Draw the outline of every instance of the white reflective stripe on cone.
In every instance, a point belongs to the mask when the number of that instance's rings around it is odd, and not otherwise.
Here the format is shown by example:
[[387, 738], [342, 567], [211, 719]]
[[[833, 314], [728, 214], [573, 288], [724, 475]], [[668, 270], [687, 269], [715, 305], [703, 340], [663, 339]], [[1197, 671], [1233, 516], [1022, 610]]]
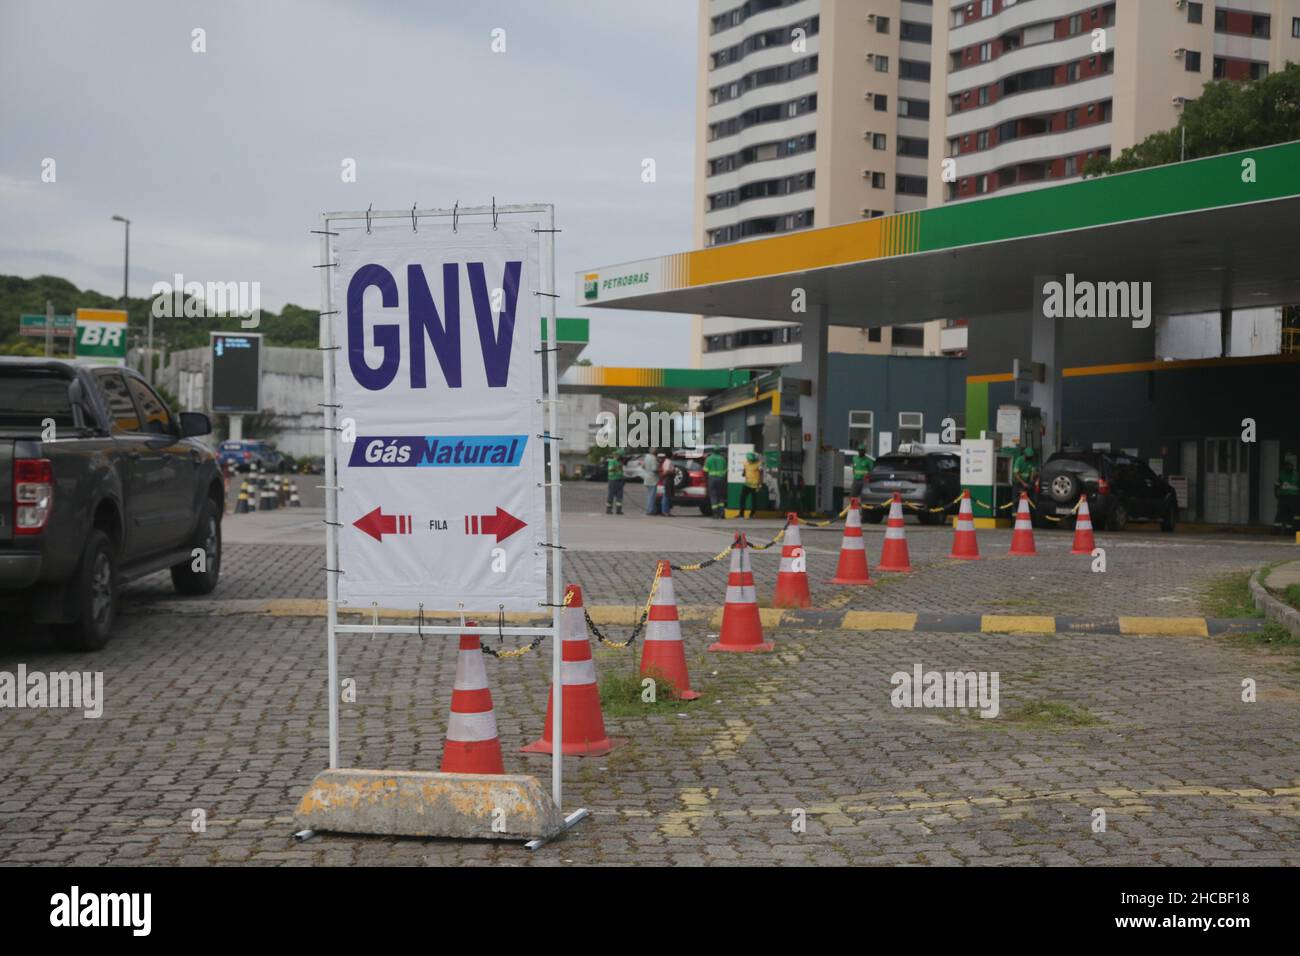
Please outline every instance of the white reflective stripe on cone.
[[672, 577], [661, 577], [658, 586], [652, 606], [670, 605], [675, 604], [675, 595], [673, 581]]
[[681, 642], [682, 640], [679, 621], [648, 621], [646, 627], [644, 641], [672, 641]]
[[779, 569], [779, 573], [793, 572], [792, 564], [793, 558], [783, 556], [780, 560]]
[[956, 528], [959, 531], [973, 531], [975, 530], [972, 519], [967, 519], [959, 518]]
[[454, 689], [467, 691], [487, 689], [488, 686], [482, 652], [474, 651], [462, 651], [458, 663]]
[[489, 711], [481, 713], [467, 714], [452, 712], [448, 724], [447, 739], [459, 742], [474, 742], [495, 739], [498, 735], [494, 711]]
[[588, 640], [583, 608], [564, 608], [563, 639], [566, 642], [584, 642]]
[[751, 604], [756, 603], [756, 590], [754, 586], [728, 586], [725, 598], [723, 603], [730, 604]]
[[842, 539], [841, 550], [865, 550], [864, 538], [858, 537], [847, 536]]
[[564, 686], [578, 685], [596, 684], [596, 675], [593, 660], [589, 659], [582, 661], [562, 661], [561, 682]]
[[886, 528], [885, 537], [887, 539], [901, 539], [905, 537], [905, 533], [903, 527], [894, 526], [890, 526]]

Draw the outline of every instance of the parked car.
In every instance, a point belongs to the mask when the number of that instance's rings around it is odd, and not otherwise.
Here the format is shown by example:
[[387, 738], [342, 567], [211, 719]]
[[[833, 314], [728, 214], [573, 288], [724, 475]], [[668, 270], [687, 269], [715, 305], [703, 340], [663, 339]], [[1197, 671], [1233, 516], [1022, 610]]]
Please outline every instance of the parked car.
[[880, 523], [887, 513], [886, 506], [897, 492], [903, 501], [926, 509], [944, 506], [944, 512], [914, 511], [921, 524], [940, 523], [947, 516], [956, 513], [959, 505], [952, 502], [960, 493], [960, 457], [949, 452], [926, 452], [913, 454], [891, 453], [878, 458], [863, 487], [860, 499], [865, 508], [863, 518], [870, 523]]
[[1062, 525], [1073, 526], [1074, 511], [1081, 494], [1086, 494], [1093, 527], [1113, 531], [1121, 531], [1130, 519], [1158, 520], [1163, 531], [1173, 532], [1177, 519], [1177, 497], [1172, 487], [1140, 458], [1103, 451], [1066, 448], [1052, 455], [1041, 469], [1035, 487], [1035, 501], [1038, 514], [1053, 514], [1063, 518]]
[[[0, 358], [0, 585], [0, 610], [53, 626], [60, 645], [71, 650], [95, 650], [107, 643], [113, 626], [116, 588], [128, 580], [169, 568], [176, 591], [191, 595], [211, 593], [219, 578], [224, 488], [215, 453], [197, 438], [211, 431], [209, 417], [192, 411], [176, 415], [136, 371], [118, 367], [91, 367], [50, 359]], [[196, 561], [194, 549], [203, 549], [203, 562]]]
[[289, 468], [289, 463], [285, 456], [267, 442], [258, 440], [228, 440], [221, 443], [219, 452], [222, 465], [229, 465], [239, 472], [247, 472], [254, 463], [262, 472], [283, 472]]
[[681, 449], [672, 451], [670, 456], [673, 468], [673, 485], [671, 497], [671, 506], [696, 506], [704, 516], [711, 516], [712, 510], [709, 502], [707, 476], [704, 470], [704, 464], [708, 451], [704, 449]]

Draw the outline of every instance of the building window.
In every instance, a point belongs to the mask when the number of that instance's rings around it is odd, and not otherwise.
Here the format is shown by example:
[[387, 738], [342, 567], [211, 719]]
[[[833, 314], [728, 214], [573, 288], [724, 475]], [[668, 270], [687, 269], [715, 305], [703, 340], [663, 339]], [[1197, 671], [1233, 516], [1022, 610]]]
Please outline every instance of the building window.
[[[924, 437], [924, 417], [922, 412], [899, 412], [898, 440], [900, 445], [909, 442], [922, 442]], [[897, 333], [901, 329], [895, 329], [894, 343], [897, 344]]]
[[993, 15], [993, 0], [982, 0], [981, 11], [981, 17], [988, 17]]
[[1266, 39], [1271, 37], [1271, 16], [1266, 14], [1257, 14], [1252, 17], [1252, 36]]
[[882, 133], [874, 133], [872, 139], [873, 149], [879, 150], [883, 150], [887, 149], [887, 135]]
[[987, 149], [989, 144], [988, 135], [988, 130], [977, 132], [976, 143], [976, 148], [980, 150]]
[[[848, 426], [849, 446], [854, 449], [865, 446], [869, 449], [874, 448], [873, 412], [869, 410], [850, 410], [848, 417]], [[870, 331], [879, 332], [878, 328]]]
[[980, 62], [988, 62], [991, 58], [991, 43], [986, 42], [979, 45], [979, 58]]
[[876, 32], [879, 34], [888, 34], [890, 31], [890, 18], [886, 16], [877, 16], [875, 21], [876, 27]]
[[873, 104], [876, 111], [884, 112], [888, 110], [888, 99], [887, 95], [875, 94], [873, 98]]
[[1067, 65], [1067, 82], [1071, 83], [1079, 81], [1080, 69], [1079, 62], [1074, 62]]
[[930, 43], [932, 39], [932, 29], [930, 24], [905, 21], [901, 21], [900, 26], [900, 39], [912, 42], [925, 43]]
[[1081, 17], [1080, 15], [1072, 15], [1068, 21], [1068, 35], [1073, 36], [1079, 34], [1082, 28]]
[[896, 175], [896, 194], [923, 196], [927, 195], [927, 183], [925, 178], [920, 176]]
[[928, 158], [928, 150], [929, 140], [921, 138], [899, 136], [897, 139], [898, 155], [924, 158]]
[[873, 172], [871, 175], [871, 180], [872, 188], [881, 189], [886, 188], [886, 174], [883, 172]]
[[1064, 158], [1064, 177], [1071, 178], [1077, 175], [1077, 158], [1073, 156], [1069, 156]]
[[1077, 110], [1071, 109], [1066, 111], [1065, 110], [1064, 119], [1066, 129], [1074, 129], [1077, 124]]
[[1259, 80], [1265, 78], [1268, 74], [1268, 64], [1263, 62], [1250, 62], [1250, 76], [1252, 80]]
[[877, 327], [875, 328], [871, 328], [867, 330], [867, 337], [869, 342], [882, 342], [882, 332], [881, 328]]
[[1188, 2], [1187, 21], [1191, 23], [1199, 24], [1203, 22], [1203, 4], [1199, 2]]
[[1300, 17], [1294, 17], [1292, 20], [1292, 38], [1300, 38]]
[[898, 115], [918, 119], [928, 119], [930, 114], [930, 105], [928, 101], [924, 100], [899, 98]]
[[929, 82], [931, 77], [930, 63], [928, 61], [900, 60], [900, 78]]
[[889, 72], [889, 59], [887, 56], [875, 55], [874, 62], [876, 72], [883, 73]]
[[1197, 51], [1187, 50], [1184, 55], [1185, 70], [1188, 72], [1201, 72], [1201, 54]]
[[986, 194], [988, 191], [988, 187], [989, 177], [986, 175], [980, 175], [975, 178], [975, 190], [976, 194]]
[[977, 94], [978, 104], [979, 106], [987, 105], [989, 101], [989, 87], [980, 87]]

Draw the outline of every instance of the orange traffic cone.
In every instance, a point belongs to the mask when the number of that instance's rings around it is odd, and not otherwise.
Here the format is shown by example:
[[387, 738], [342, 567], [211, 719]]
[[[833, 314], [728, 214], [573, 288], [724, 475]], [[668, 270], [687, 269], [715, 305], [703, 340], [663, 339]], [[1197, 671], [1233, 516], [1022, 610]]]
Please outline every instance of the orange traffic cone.
[[954, 541], [949, 557], [963, 559], [976, 559], [980, 558], [974, 525], [972, 508], [969, 490], [964, 489], [955, 527]]
[[871, 584], [861, 524], [861, 506], [858, 498], [854, 497], [850, 499], [838, 565], [832, 583], [840, 585]]
[[[440, 771], [445, 773], [504, 774], [504, 767], [490, 690], [488, 686], [479, 636], [475, 634], [463, 634], [460, 640], [455, 681], [452, 694], [450, 714]], [[468, 626], [477, 626], [477, 622], [467, 621]]]
[[[562, 751], [564, 755], [585, 756], [601, 756], [610, 752], [614, 745], [606, 734], [601, 709], [593, 659], [585, 625], [581, 589], [574, 584], [566, 588], [566, 605], [561, 611], [563, 639], [562, 652]], [[548, 698], [546, 721], [542, 736], [539, 740], [522, 748], [523, 752], [552, 754], [553, 746], [552, 728], [553, 724], [554, 687]]]
[[1081, 495], [1071, 553], [1075, 555], [1090, 555], [1096, 547], [1093, 534], [1093, 530], [1086, 495]]
[[880, 561], [877, 566], [877, 571], [898, 572], [912, 572], [905, 535], [901, 496], [896, 492], [891, 503]]
[[745, 535], [741, 534], [736, 537], [732, 553], [731, 567], [724, 604], [721, 631], [718, 641], [709, 647], [709, 651], [740, 652], [765, 652], [773, 650], [774, 642], [764, 642]]
[[668, 686], [666, 691], [670, 696], [683, 700], [695, 700], [701, 695], [691, 689], [669, 561], [660, 560], [658, 585], [649, 608], [640, 673]]
[[1026, 555], [1030, 556], [1037, 555], [1029, 507], [1029, 500], [1026, 493], [1021, 493], [1009, 554], [1014, 555]]
[[797, 515], [790, 512], [786, 530], [772, 605], [779, 608], [807, 608], [812, 605], [806, 568], [806, 554], [802, 548]]

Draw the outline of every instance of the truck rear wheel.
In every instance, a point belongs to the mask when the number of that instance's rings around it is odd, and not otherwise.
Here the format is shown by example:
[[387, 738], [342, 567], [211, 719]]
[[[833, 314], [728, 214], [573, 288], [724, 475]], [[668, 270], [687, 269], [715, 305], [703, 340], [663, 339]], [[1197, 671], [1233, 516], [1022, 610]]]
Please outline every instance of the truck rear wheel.
[[75, 593], [75, 604], [78, 614], [77, 620], [55, 626], [54, 633], [61, 649], [72, 651], [90, 651], [102, 649], [109, 640], [115, 615], [116, 555], [112, 542], [102, 530], [95, 529], [90, 533], [79, 565], [69, 586]]
[[171, 567], [170, 571], [174, 589], [182, 595], [198, 595], [207, 594], [214, 590], [219, 578], [221, 554], [221, 538], [220, 517], [217, 513], [216, 505], [209, 499], [205, 499], [192, 549], [202, 551], [202, 570], [194, 570], [194, 564], [199, 557], [192, 557]]

